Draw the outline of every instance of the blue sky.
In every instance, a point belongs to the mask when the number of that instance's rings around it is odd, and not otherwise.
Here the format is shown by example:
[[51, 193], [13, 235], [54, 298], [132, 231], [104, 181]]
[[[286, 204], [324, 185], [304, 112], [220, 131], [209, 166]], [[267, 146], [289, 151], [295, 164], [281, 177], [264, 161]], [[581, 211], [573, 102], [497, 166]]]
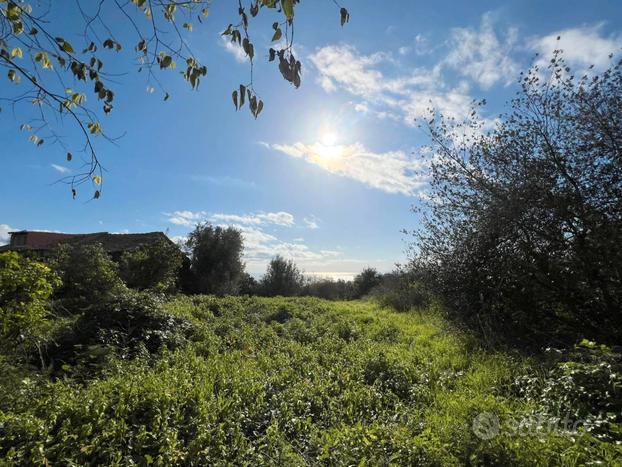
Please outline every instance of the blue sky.
[[[258, 53], [254, 84], [266, 107], [256, 122], [247, 111], [235, 113], [230, 92], [240, 83], [248, 82], [248, 66], [237, 48], [223, 42], [219, 34], [229, 22], [236, 22], [236, 10], [227, 1], [215, 1], [203, 26], [196, 24], [188, 42], [209, 69], [197, 93], [171, 71], [159, 75], [172, 98], [165, 103], [159, 90], [149, 94], [147, 77], [131, 73], [119, 78], [115, 111], [102, 121], [108, 134], [122, 136], [116, 145], [98, 140], [98, 150], [106, 172], [102, 199], [89, 202], [87, 193], [73, 201], [65, 185], [55, 183], [62, 175], [78, 171], [58, 145], [35, 147], [19, 129], [20, 120], [5, 110], [0, 115], [0, 132], [3, 167], [0, 177], [0, 244], [10, 229], [41, 229], [70, 232], [118, 232], [167, 231], [172, 238], [182, 238], [198, 220], [241, 227], [245, 235], [247, 271], [261, 274], [269, 257], [279, 253], [296, 261], [306, 272], [347, 278], [368, 265], [386, 272], [403, 259], [407, 238], [399, 231], [416, 228], [418, 219], [410, 210], [426, 190], [420, 151], [427, 138], [414, 122], [430, 105], [455, 118], [467, 115], [471, 99], [485, 97], [489, 104], [483, 115], [492, 122], [515, 92], [518, 73], [554, 50], [558, 34], [568, 62], [577, 69], [606, 67], [608, 53], [618, 54], [622, 47], [622, 3], [618, 1], [454, 1], [342, 0], [351, 13], [350, 23], [341, 29], [337, 7], [329, 0], [305, 0], [297, 11], [295, 51], [303, 64], [303, 84], [295, 91], [265, 59], [274, 17], [266, 15], [251, 27]], [[78, 17], [62, 14], [63, 26], [74, 34], [80, 31]], [[79, 141], [67, 141], [78, 153]]]

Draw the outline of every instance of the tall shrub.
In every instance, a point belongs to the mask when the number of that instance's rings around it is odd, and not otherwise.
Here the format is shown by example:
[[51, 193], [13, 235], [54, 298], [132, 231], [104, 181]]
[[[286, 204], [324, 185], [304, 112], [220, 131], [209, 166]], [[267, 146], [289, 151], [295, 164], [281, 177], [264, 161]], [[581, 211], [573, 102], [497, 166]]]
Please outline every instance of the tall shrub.
[[416, 234], [413, 263], [420, 276], [433, 286], [457, 317], [491, 338], [530, 342], [572, 341], [582, 337], [609, 342], [619, 341], [622, 321], [622, 62], [614, 63], [603, 73], [591, 72], [577, 79], [557, 50], [546, 70], [535, 67], [520, 78], [521, 89], [508, 110], [489, 132], [490, 122], [477, 117], [475, 111], [467, 122], [456, 122], [433, 115], [427, 124], [433, 141], [429, 201], [423, 229]]

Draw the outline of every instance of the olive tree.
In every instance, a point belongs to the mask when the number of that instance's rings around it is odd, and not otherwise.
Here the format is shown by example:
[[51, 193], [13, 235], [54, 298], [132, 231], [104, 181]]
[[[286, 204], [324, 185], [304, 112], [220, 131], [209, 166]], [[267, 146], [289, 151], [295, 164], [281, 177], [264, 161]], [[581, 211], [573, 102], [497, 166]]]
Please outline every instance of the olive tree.
[[214, 226], [208, 223], [203, 223], [197, 225], [189, 235], [185, 245], [186, 251], [190, 258], [190, 283], [188, 288], [190, 292], [222, 295], [237, 294], [244, 271], [244, 265], [242, 261], [243, 247], [243, 237], [241, 231], [233, 227]]

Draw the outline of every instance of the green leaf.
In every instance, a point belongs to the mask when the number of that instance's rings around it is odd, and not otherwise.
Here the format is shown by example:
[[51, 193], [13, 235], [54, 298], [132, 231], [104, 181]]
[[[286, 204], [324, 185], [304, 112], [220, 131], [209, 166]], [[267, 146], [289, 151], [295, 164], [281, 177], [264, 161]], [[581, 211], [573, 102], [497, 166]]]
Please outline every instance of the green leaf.
[[236, 89], [232, 94], [232, 99], [234, 103], [236, 110], [238, 110], [238, 92]]
[[281, 0], [281, 4], [283, 12], [285, 15], [288, 21], [292, 21], [294, 17], [294, 7], [293, 0]]

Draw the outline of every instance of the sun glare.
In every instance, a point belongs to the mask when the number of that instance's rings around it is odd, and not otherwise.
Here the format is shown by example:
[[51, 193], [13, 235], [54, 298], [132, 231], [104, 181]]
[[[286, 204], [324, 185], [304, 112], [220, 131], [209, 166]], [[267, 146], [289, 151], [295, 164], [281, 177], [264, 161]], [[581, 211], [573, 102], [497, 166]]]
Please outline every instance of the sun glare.
[[337, 140], [337, 136], [334, 132], [328, 131], [322, 133], [320, 141], [325, 146], [333, 146], [336, 144]]
[[327, 163], [336, 159], [338, 159], [342, 152], [342, 147], [333, 145], [327, 145], [320, 143], [315, 145], [315, 151], [318, 157], [320, 162]]

